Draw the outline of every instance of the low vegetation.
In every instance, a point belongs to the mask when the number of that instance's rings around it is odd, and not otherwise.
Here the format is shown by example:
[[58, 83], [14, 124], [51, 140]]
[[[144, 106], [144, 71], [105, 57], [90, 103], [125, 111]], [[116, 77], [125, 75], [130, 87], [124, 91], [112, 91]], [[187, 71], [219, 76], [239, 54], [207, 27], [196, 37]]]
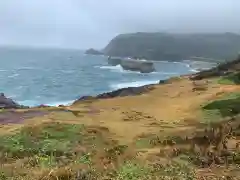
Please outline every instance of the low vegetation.
[[212, 114], [220, 114], [222, 118], [223, 117], [228, 117], [236, 115], [240, 113], [240, 93], [229, 93], [227, 94], [221, 98], [217, 100], [215, 100], [211, 102], [204, 106], [203, 105], [203, 109], [209, 112], [212, 112]]
[[223, 84], [235, 85], [239, 85], [240, 83], [240, 73], [234, 73], [232, 74], [231, 74], [227, 76], [223, 77], [218, 80], [218, 83]]

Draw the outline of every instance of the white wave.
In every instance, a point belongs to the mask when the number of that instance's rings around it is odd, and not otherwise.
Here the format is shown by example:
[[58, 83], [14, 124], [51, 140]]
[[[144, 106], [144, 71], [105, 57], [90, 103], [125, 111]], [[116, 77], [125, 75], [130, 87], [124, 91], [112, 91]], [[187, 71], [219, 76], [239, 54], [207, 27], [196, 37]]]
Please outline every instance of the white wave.
[[118, 65], [116, 66], [94, 66], [97, 68], [110, 70], [111, 72], [124, 73], [141, 73], [136, 71], [125, 70], [120, 66], [122, 65]]
[[28, 66], [23, 66], [25, 67], [20, 67], [16, 69], [18, 70], [34, 70], [39, 68]]
[[54, 107], [61, 105], [67, 106], [72, 104], [74, 101], [60, 101], [58, 102], [48, 103], [45, 105], [52, 106], [56, 106]]
[[0, 69], [0, 72], [6, 72], [7, 70]]
[[132, 87], [136, 87], [143, 86], [149, 84], [155, 84], [159, 82], [159, 80], [154, 80], [156, 81], [144, 81], [128, 82], [115, 84], [111, 84], [110, 87], [111, 89], [115, 90], [123, 88]]
[[194, 69], [190, 69], [191, 72], [196, 72], [196, 73], [201, 71]]
[[19, 75], [20, 74], [17, 73], [7, 76], [9, 78], [13, 78], [19, 76]]
[[75, 101], [61, 101], [49, 103], [41, 103], [40, 101], [32, 100], [25, 100], [23, 101], [18, 101], [19, 104], [27, 106], [32, 107], [38, 106], [43, 104], [44, 105], [56, 107], [60, 105], [66, 105], [64, 106], [70, 105]]
[[73, 70], [59, 70], [63, 73], [70, 74], [76, 72]]
[[95, 66], [95, 68], [105, 69], [114, 70], [122, 70], [124, 69], [120, 66], [122, 65], [118, 65], [116, 66]]

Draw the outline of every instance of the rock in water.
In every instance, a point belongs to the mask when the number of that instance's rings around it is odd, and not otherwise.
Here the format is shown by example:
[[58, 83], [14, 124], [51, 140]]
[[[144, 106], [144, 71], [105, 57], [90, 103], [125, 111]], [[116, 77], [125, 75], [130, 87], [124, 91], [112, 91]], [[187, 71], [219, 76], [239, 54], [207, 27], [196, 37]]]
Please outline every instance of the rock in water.
[[86, 49], [85, 54], [92, 55], [102, 55], [104, 54], [100, 51], [96, 50], [92, 48], [87, 50]]
[[133, 71], [137, 71], [143, 73], [150, 73], [155, 71], [154, 64], [153, 62], [140, 60], [130, 59], [126, 59], [122, 60], [120, 65], [121, 65], [123, 69]]
[[20, 105], [12, 100], [13, 99], [8, 98], [3, 94], [5, 93], [0, 93], [0, 109], [12, 109], [23, 108], [27, 108], [27, 107]]

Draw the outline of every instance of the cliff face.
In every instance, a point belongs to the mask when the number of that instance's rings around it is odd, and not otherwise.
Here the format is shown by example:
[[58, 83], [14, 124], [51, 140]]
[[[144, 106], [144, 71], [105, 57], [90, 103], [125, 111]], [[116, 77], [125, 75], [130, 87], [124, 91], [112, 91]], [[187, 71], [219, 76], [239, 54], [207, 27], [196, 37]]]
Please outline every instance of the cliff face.
[[113, 56], [128, 57], [126, 56], [142, 58], [153, 60], [179, 60], [188, 59], [191, 57], [202, 57], [218, 59], [231, 59], [236, 57], [240, 50], [240, 35], [230, 33], [218, 34], [177, 34], [155, 33], [135, 33], [131, 34], [125, 34], [119, 35], [110, 41], [103, 51], [107, 55]]

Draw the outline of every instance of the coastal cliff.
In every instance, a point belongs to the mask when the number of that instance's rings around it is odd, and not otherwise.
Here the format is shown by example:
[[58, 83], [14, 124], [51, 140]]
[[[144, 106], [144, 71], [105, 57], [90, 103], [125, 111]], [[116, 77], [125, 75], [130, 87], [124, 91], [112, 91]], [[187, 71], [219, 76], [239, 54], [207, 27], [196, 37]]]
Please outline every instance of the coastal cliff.
[[127, 57], [140, 58], [152, 60], [168, 60], [179, 61], [189, 59], [192, 57], [198, 57], [201, 59], [215, 59], [216, 61], [224, 59], [228, 59], [229, 60], [234, 58], [238, 55], [240, 47], [240, 35], [236, 34], [229, 33], [217, 34], [180, 34], [158, 33], [134, 33], [130, 34], [122, 34], [117, 36], [110, 41], [103, 51], [105, 55], [123, 57]]

